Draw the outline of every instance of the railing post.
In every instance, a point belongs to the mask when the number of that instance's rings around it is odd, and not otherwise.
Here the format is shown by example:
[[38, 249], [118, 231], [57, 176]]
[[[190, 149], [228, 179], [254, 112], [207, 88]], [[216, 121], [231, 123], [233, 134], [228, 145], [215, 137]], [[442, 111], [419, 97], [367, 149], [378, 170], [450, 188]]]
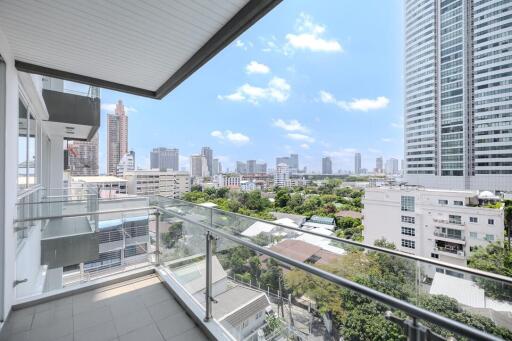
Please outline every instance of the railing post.
[[213, 237], [209, 230], [206, 234], [206, 279], [205, 302], [205, 307], [206, 309], [204, 321], [207, 322], [212, 319], [212, 243]]
[[160, 265], [160, 253], [161, 255], [160, 248], [160, 218], [161, 214], [159, 210], [156, 210], [155, 215], [155, 224], [156, 222], [155, 229], [156, 236], [155, 245], [155, 261], [157, 265]]

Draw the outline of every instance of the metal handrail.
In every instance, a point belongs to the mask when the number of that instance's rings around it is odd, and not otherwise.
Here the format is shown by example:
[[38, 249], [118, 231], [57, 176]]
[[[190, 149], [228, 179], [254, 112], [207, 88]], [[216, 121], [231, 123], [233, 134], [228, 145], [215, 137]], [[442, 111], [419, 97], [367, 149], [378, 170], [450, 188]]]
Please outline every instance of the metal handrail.
[[45, 220], [54, 219], [74, 217], [88, 216], [93, 215], [99, 215], [117, 213], [130, 212], [146, 210], [157, 209], [153, 206], [143, 206], [145, 207], [131, 208], [115, 210], [93, 211], [93, 212], [65, 214], [61, 215], [47, 216], [29, 218], [21, 219], [14, 219], [14, 223], [28, 222], [33, 221]]
[[26, 189], [17, 195], [17, 201], [22, 199], [31, 194], [43, 189], [42, 185], [36, 185]]
[[392, 255], [443, 267], [491, 279], [505, 282], [508, 284], [512, 285], [512, 278], [505, 276], [484, 271], [448, 263], [403, 252], [362, 243], [347, 239], [343, 239], [338, 237], [325, 235], [312, 231], [288, 226], [258, 218], [246, 216], [241, 214], [222, 210], [220, 209], [207, 207], [177, 199], [172, 199], [184, 203], [170, 206], [188, 206], [193, 205], [202, 209], [214, 210], [223, 214], [228, 214], [238, 216], [242, 218], [249, 219], [269, 224], [286, 229], [317, 236], [338, 242], [344, 243], [363, 248], [381, 252]]
[[179, 218], [201, 227], [207, 231], [223, 238], [225, 238], [250, 249], [278, 260], [284, 263], [302, 270], [335, 284], [352, 290], [376, 301], [404, 312], [412, 317], [430, 322], [447, 329], [460, 335], [475, 339], [486, 340], [501, 340], [500, 338], [486, 333], [482, 331], [459, 322], [442, 316], [409, 303], [354, 282], [303, 262], [298, 261], [275, 252], [271, 250], [242, 239], [218, 229], [182, 216], [176, 213], [162, 208], [157, 208], [162, 212]]
[[[87, 199], [77, 199], [75, 200], [69, 200], [47, 201], [31, 202], [25, 203], [17, 203], [15, 204], [21, 206], [25, 205], [44, 204], [62, 203], [89, 202]], [[99, 202], [106, 201], [130, 201], [130, 200], [134, 201], [144, 199], [148, 199], [145, 197], [133, 197], [111, 198], [101, 198], [99, 197], [97, 198]], [[97, 194], [93, 194], [91, 195], [95, 195]]]

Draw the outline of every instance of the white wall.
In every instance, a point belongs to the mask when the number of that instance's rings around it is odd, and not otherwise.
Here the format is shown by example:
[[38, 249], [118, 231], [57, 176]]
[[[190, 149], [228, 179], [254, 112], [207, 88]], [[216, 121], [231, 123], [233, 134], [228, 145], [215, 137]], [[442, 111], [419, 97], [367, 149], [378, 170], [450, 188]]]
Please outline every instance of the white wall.
[[5, 61], [6, 65], [6, 99], [5, 114], [0, 108], [0, 115], [5, 115], [5, 125], [0, 126], [0, 147], [5, 154], [0, 154], [0, 181], [3, 182], [1, 186], [4, 191], [0, 191], [0, 205], [2, 205], [0, 212], [0, 233], [3, 237], [3, 254], [0, 255], [1, 265], [4, 275], [3, 282], [3, 313], [4, 317], [9, 310], [12, 304], [14, 296], [13, 291], [13, 283], [15, 279], [15, 271], [14, 267], [15, 261], [16, 239], [13, 227], [13, 222], [15, 218], [15, 208], [17, 188], [17, 171], [18, 149], [17, 145], [18, 121], [18, 83], [17, 72], [14, 66], [14, 60], [12, 55], [6, 37], [0, 29], [0, 53]]

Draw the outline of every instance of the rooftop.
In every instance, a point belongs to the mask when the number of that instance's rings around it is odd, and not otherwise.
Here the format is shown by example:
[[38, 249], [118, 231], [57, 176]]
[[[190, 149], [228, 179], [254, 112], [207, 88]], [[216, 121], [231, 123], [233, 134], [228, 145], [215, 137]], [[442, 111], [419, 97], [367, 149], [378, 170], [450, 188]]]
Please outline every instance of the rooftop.
[[108, 183], [123, 182], [127, 182], [127, 180], [125, 179], [113, 176], [78, 176], [76, 177], [72, 177], [72, 181], [74, 182], [95, 183]]

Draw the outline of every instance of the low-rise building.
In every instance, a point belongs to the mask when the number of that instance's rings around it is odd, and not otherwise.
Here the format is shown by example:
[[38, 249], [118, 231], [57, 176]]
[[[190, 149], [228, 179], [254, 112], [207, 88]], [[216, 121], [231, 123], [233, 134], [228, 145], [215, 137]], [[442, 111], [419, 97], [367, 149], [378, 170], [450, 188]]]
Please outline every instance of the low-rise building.
[[224, 187], [232, 189], [239, 189], [241, 184], [242, 178], [241, 176], [237, 176], [218, 174], [220, 175], [215, 176], [214, 178], [214, 182], [218, 188], [224, 188]]
[[257, 189], [256, 183], [251, 181], [242, 180], [240, 183], [240, 190], [243, 191], [252, 191]]
[[158, 195], [175, 198], [180, 198], [185, 192], [189, 192], [191, 188], [191, 183], [189, 174], [185, 172], [164, 171], [156, 170], [138, 170], [130, 172], [126, 172], [124, 177], [127, 181], [127, 188], [128, 194], [141, 195]]
[[114, 197], [120, 195], [127, 195], [127, 180], [118, 177], [112, 176], [78, 176], [71, 178], [71, 188], [80, 189], [78, 188], [92, 187], [96, 189], [100, 197], [105, 198], [109, 198]]
[[496, 208], [486, 207], [488, 203], [497, 201], [496, 197], [490, 192], [460, 191], [429, 189], [402, 186], [404, 187], [384, 187], [367, 189], [363, 200], [364, 207], [363, 211], [364, 239], [366, 244], [373, 244], [378, 239], [384, 238], [395, 244], [398, 250], [413, 254], [459, 265], [465, 265], [470, 254], [477, 246], [484, 246], [493, 241], [503, 240], [504, 218], [503, 208]]

